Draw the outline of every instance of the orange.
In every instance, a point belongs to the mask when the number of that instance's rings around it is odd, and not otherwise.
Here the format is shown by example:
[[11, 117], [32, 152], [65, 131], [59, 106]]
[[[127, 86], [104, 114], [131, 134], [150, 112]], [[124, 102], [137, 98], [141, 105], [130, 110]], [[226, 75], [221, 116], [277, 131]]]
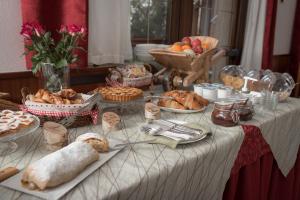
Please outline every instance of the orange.
[[178, 44], [173, 44], [171, 48], [172, 52], [173, 51], [181, 52], [183, 50], [181, 46]]
[[191, 46], [189, 45], [184, 45], [180, 48], [182, 48], [182, 50], [191, 49]]

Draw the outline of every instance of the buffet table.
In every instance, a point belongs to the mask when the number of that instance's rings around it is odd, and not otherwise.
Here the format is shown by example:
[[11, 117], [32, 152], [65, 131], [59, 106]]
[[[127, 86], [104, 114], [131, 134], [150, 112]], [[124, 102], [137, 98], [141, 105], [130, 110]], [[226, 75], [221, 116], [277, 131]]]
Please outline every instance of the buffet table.
[[[299, 155], [297, 163], [297, 154], [300, 142], [300, 123], [298, 119], [300, 115], [300, 103], [298, 99], [289, 98], [286, 103], [279, 104], [276, 111], [256, 110], [255, 118], [240, 126], [228, 128], [215, 125], [211, 122], [210, 116], [212, 109], [212, 104], [207, 108], [205, 112], [189, 114], [178, 114], [167, 112], [162, 112], [162, 119], [174, 119], [193, 123], [197, 123], [210, 128], [212, 135], [204, 140], [192, 144], [180, 145], [173, 149], [160, 144], [139, 144], [128, 146], [120, 152], [107, 163], [74, 188], [62, 199], [222, 199], [244, 199], [248, 194], [248, 199], [266, 199], [263, 197], [271, 197], [269, 190], [276, 194], [282, 182], [271, 188], [274, 180], [283, 181], [285, 176], [292, 177], [292, 187], [297, 189], [283, 192], [297, 191], [299, 194], [292, 194], [290, 199], [295, 198], [299, 195], [300, 171]], [[0, 168], [8, 166], [17, 166], [20, 170], [30, 163], [50, 153], [45, 149], [41, 128], [33, 134], [22, 138], [17, 141], [19, 149], [11, 155], [0, 157]], [[120, 114], [122, 121], [122, 130], [110, 133], [105, 136], [129, 141], [137, 141], [143, 139], [139, 126], [145, 122], [143, 102], [136, 102], [121, 109], [107, 106], [103, 110], [112, 110]], [[71, 129], [69, 133], [69, 140], [73, 141], [78, 135], [88, 132], [97, 132], [104, 135], [100, 125]], [[35, 197], [0, 187], [1, 199], [33, 199]], [[273, 160], [273, 155], [278, 164], [278, 168], [271, 167], [277, 165]], [[297, 168], [293, 168], [296, 162]]]

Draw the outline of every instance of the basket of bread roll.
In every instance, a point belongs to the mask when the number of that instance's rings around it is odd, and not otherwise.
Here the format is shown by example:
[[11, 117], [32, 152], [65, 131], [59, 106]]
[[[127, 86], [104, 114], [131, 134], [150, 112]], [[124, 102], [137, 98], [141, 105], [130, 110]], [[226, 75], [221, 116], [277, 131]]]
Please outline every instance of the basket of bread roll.
[[63, 119], [74, 115], [76, 117], [74, 121], [69, 127], [76, 127], [88, 125], [92, 123], [96, 124], [98, 116], [98, 110], [97, 103], [98, 99], [93, 97], [93, 95], [87, 95], [78, 93], [72, 89], [62, 89], [61, 91], [54, 93], [44, 89], [39, 89], [36, 93], [30, 94], [24, 87], [22, 90], [23, 100], [23, 104], [21, 107], [22, 110], [30, 113], [35, 115], [39, 117], [42, 124], [47, 121], [51, 121], [59, 123]]
[[151, 66], [149, 65], [132, 63], [134, 64], [130, 64], [123, 66], [119, 66], [115, 68], [110, 68], [110, 73], [106, 79], [106, 81], [109, 85], [113, 86], [134, 87], [139, 87], [137, 88], [148, 86], [152, 83], [152, 78], [153, 76], [151, 72]]

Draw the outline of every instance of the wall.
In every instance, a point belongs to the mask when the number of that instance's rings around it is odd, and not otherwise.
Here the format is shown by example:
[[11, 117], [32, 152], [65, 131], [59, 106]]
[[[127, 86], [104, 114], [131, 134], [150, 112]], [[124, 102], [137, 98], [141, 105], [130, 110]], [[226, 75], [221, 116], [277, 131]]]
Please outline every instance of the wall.
[[273, 54], [276, 55], [282, 55], [289, 54], [290, 52], [291, 40], [292, 36], [293, 26], [295, 11], [297, 0], [285, 0], [282, 2], [278, 0], [277, 14], [276, 19], [275, 34], [274, 49]]
[[21, 26], [22, 22], [21, 21], [20, 0], [0, 0], [0, 73], [4, 72], [25, 71], [25, 61], [22, 55], [23, 51], [24, 51], [23, 40], [19, 33], [20, 33]]

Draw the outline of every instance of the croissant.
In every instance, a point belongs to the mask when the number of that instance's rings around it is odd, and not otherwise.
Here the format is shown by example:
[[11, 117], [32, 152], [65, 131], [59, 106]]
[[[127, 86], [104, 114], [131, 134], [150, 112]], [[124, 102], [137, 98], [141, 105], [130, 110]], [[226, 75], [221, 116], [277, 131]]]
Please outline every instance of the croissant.
[[36, 92], [35, 97], [41, 99], [45, 91], [44, 89], [39, 89], [37, 93]]
[[204, 106], [208, 106], [209, 102], [208, 100], [204, 98], [193, 92], [190, 93], [193, 93], [195, 98], [200, 104]]
[[64, 102], [62, 98], [58, 96], [54, 95], [52, 95], [51, 94], [50, 99], [51, 97], [55, 105], [56, 104], [57, 105], [64, 104]]
[[60, 95], [62, 98], [71, 99], [72, 99], [76, 98], [77, 94], [73, 89], [63, 89], [62, 91], [61, 89]]
[[198, 110], [202, 108], [201, 104], [195, 99], [195, 95], [191, 93], [189, 93], [186, 97], [185, 99], [184, 106], [191, 110]]

